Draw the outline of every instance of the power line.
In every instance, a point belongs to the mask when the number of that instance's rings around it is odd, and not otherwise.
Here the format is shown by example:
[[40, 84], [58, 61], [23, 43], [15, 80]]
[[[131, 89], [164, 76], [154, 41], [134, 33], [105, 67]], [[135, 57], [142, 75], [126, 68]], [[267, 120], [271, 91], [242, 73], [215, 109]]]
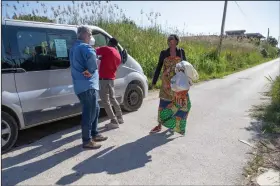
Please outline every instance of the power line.
[[248, 24], [252, 25], [250, 26], [255, 26], [256, 25], [254, 21], [251, 19], [250, 18], [250, 17], [246, 15], [244, 11], [243, 11], [241, 7], [237, 2], [238, 1], [234, 1], [237, 6], [239, 10], [245, 18]]
[[247, 16], [241, 8], [237, 2], [238, 1], [234, 1], [241, 13], [246, 17], [247, 17]]

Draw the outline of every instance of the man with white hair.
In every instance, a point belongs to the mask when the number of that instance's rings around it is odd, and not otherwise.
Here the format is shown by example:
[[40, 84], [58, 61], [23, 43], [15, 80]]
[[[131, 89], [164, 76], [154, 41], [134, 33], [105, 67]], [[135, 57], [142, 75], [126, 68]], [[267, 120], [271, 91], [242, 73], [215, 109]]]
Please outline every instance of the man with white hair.
[[82, 106], [82, 124], [81, 128], [82, 130], [82, 134], [83, 148], [98, 149], [102, 145], [95, 143], [107, 140], [107, 138], [98, 133], [97, 127], [100, 108], [98, 102], [99, 80], [99, 76], [97, 67], [96, 50], [89, 45], [92, 35], [91, 29], [85, 26], [78, 27], [78, 39], [73, 45], [70, 51], [70, 55], [71, 71], [74, 89], [75, 93], [79, 99]]

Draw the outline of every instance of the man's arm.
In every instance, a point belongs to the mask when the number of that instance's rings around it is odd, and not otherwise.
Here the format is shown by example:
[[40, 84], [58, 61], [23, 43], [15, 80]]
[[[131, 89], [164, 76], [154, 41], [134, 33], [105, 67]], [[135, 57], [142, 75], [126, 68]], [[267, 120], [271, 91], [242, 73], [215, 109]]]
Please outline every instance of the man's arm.
[[92, 74], [97, 70], [97, 66], [96, 53], [94, 49], [88, 45], [86, 45], [83, 47], [82, 54], [84, 59], [86, 63], [85, 62], [85, 66], [87, 70], [90, 74]]
[[98, 47], [94, 49], [96, 50], [96, 55], [102, 55], [102, 47]]
[[122, 62], [122, 58], [118, 50], [116, 48], [116, 53], [117, 57], [116, 55], [116, 60], [115, 61], [117, 69], [121, 64]]

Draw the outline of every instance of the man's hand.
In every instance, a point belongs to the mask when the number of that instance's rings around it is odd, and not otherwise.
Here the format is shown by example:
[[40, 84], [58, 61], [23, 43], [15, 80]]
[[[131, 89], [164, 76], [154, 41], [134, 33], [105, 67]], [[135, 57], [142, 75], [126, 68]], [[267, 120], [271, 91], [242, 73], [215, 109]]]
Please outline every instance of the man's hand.
[[87, 70], [83, 72], [83, 75], [88, 78], [89, 78], [93, 75]]

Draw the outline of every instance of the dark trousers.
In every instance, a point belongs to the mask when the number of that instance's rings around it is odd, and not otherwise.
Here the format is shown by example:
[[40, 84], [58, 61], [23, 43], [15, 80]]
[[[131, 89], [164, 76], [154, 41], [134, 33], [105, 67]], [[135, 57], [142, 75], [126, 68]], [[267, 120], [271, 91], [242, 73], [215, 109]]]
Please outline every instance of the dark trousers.
[[98, 102], [98, 91], [94, 89], [90, 89], [77, 95], [82, 105], [82, 123], [81, 127], [82, 131], [82, 140], [84, 144], [88, 143], [94, 137], [98, 135], [97, 124], [98, 126], [98, 119], [100, 111], [100, 108]]

